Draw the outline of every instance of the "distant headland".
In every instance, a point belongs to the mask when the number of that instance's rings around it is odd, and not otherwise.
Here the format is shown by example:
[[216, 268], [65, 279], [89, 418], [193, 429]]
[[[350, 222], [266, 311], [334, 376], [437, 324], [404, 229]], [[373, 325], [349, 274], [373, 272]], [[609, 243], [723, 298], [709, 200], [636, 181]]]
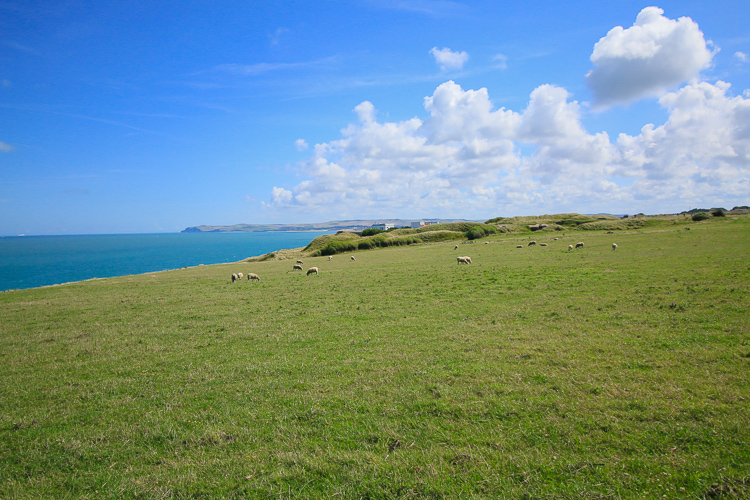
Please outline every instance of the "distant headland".
[[182, 232], [187, 233], [217, 232], [222, 233], [253, 232], [286, 231], [339, 231], [344, 230], [359, 231], [369, 228], [374, 224], [382, 223], [397, 227], [409, 227], [413, 222], [431, 223], [429, 224], [455, 222], [477, 222], [464, 219], [369, 219], [367, 220], [347, 220], [305, 224], [245, 224], [223, 225], [202, 225], [185, 228]]

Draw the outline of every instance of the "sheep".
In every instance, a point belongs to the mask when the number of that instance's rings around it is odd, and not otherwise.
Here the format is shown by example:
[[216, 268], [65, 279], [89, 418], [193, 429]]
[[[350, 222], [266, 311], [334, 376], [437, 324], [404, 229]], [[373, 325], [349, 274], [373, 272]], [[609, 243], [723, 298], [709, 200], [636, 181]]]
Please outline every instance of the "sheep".
[[242, 280], [244, 275], [240, 272], [241, 273], [237, 273], [238, 280], [240, 281]]
[[293, 271], [296, 270], [303, 270], [303, 267], [299, 264], [295, 264], [293, 267]]
[[247, 277], [249, 282], [251, 280], [256, 280], [260, 283], [261, 279], [257, 274], [253, 273], [248, 273]]
[[232, 273], [231, 278], [232, 283], [236, 282], [238, 279], [238, 277], [236, 273]]
[[457, 250], [459, 248], [458, 245], [455, 245], [454, 248], [454, 250]]
[[303, 261], [301, 260], [297, 260], [297, 264], [303, 264]]
[[617, 250], [617, 244], [615, 243], [613, 243], [612, 246], [613, 251]]
[[573, 249], [573, 245], [571, 244], [570, 246], [569, 244], [568, 251], [572, 251]]
[[539, 243], [541, 244], [539, 245], [545, 247], [549, 245], [546, 243]]
[[331, 261], [333, 258], [333, 256], [328, 256], [328, 260]]
[[466, 256], [460, 256], [458, 257], [457, 258], [457, 264], [459, 264], [459, 265], [463, 263], [466, 264], [471, 264], [472, 262], [470, 257]]
[[585, 245], [584, 244], [583, 242], [580, 242], [575, 245], [576, 250], [577, 248], [581, 248]]
[[528, 244], [528, 246], [536, 245], [536, 241], [530, 241]]
[[354, 261], [356, 261], [356, 258], [353, 256], [351, 256], [351, 260]]
[[560, 239], [556, 237], [552, 239], [555, 241], [558, 241]]
[[523, 248], [523, 245], [517, 245], [517, 247], [515, 247], [519, 249]]
[[316, 267], [312, 267], [308, 269], [306, 274], [309, 275], [315, 273], [313, 274], [318, 275], [318, 268]]

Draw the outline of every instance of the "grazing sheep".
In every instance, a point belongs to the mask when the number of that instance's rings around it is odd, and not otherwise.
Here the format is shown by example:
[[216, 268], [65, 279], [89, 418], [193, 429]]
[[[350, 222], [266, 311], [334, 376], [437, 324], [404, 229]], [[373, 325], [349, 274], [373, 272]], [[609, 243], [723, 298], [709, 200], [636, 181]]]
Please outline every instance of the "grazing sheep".
[[517, 247], [515, 247], [519, 249], [523, 248], [523, 245], [517, 245]]
[[300, 264], [296, 264], [293, 266], [293, 270], [303, 270], [303, 268]]
[[570, 246], [569, 244], [568, 251], [572, 251], [573, 249], [573, 245], [571, 244]]
[[546, 243], [540, 243], [540, 246], [544, 246], [545, 247], [549, 245]]
[[466, 264], [471, 264], [472, 262], [470, 257], [466, 256], [460, 256], [458, 257], [457, 258], [457, 264], [459, 264], [459, 265], [463, 263]]
[[351, 256], [351, 260], [353, 261], [357, 261], [356, 260], [354, 256]]
[[556, 238], [553, 238], [554, 241], [556, 241], [560, 238], [554, 237]]
[[577, 248], [581, 248], [585, 245], [584, 244], [583, 242], [580, 242], [575, 245], [576, 250]]
[[240, 272], [241, 273], [237, 273], [238, 280], [240, 281], [242, 280], [244, 275]]
[[536, 241], [530, 241], [528, 244], [528, 246], [536, 245]]
[[333, 256], [328, 256], [328, 260], [331, 261], [333, 258]]
[[297, 264], [303, 264], [303, 261], [301, 260], [297, 260]]
[[318, 275], [318, 268], [316, 267], [312, 267], [308, 269], [306, 274], [309, 275], [315, 273], [313, 274]]
[[613, 251], [617, 250], [617, 244], [615, 243], [613, 243], [612, 246]]
[[454, 248], [454, 250], [457, 250], [459, 248], [458, 245], [455, 245]]
[[261, 279], [257, 274], [253, 273], [248, 273], [247, 277], [249, 282], [251, 280], [256, 280], [260, 283]]
[[232, 273], [231, 278], [232, 283], [236, 282], [238, 279], [238, 277], [236, 273]]

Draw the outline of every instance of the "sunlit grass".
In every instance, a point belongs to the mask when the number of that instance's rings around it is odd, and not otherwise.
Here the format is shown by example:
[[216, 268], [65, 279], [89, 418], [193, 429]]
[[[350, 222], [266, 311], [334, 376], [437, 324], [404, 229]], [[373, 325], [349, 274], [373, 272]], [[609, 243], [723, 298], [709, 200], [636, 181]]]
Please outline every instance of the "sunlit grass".
[[[292, 260], [236, 263], [0, 293], [0, 498], [500, 498], [709, 498], [742, 498], [750, 495], [750, 337], [748, 315], [750, 226], [745, 218], [726, 218], [653, 231], [536, 233], [533, 238], [550, 246], [526, 247], [530, 236], [504, 235], [455, 246], [453, 242], [356, 252], [356, 262], [346, 256], [305, 258], [305, 267], [319, 266], [319, 277], [292, 271]], [[263, 281], [230, 283], [231, 272], [257, 272]], [[456, 255], [471, 255], [473, 265], [457, 266]], [[585, 240], [585, 248], [568, 252], [568, 244]]]

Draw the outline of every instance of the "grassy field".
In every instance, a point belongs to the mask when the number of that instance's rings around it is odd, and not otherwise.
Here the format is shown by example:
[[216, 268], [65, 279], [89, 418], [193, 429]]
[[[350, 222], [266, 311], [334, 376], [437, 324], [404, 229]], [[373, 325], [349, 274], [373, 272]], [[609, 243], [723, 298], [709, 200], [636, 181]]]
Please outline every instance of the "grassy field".
[[[355, 252], [356, 262], [344, 256], [305, 258], [304, 267], [319, 266], [318, 277], [292, 271], [292, 259], [210, 266], [0, 293], [0, 498], [353, 498], [506, 498], [511, 499], [750, 498], [750, 216], [739, 216], [619, 232], [593, 231], [498, 235], [468, 243], [456, 241]], [[231, 272], [258, 273], [263, 281], [230, 283]], [[471, 255], [472, 265], [457, 265], [457, 255]], [[568, 253], [567, 246], [580, 240], [585, 247]], [[531, 238], [549, 245], [526, 246]]]

